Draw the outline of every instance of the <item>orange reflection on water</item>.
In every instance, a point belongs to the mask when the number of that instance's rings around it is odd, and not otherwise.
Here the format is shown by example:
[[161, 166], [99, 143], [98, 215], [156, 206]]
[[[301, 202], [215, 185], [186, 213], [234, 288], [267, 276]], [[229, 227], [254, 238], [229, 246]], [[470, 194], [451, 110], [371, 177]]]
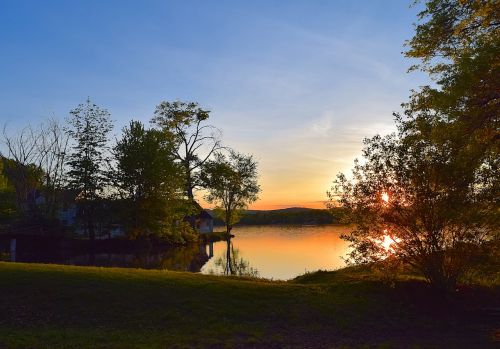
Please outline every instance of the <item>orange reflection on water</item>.
[[[340, 257], [346, 255], [348, 242], [340, 239], [340, 234], [350, 232], [349, 227], [343, 226], [325, 225], [327, 226], [257, 226], [237, 227], [233, 229], [233, 244], [234, 248], [239, 250], [239, 256], [249, 262], [250, 266], [257, 269], [261, 277], [277, 279], [289, 279], [309, 271], [315, 271], [319, 269], [330, 270], [345, 266], [344, 262]], [[214, 244], [214, 257], [202, 268], [202, 272], [207, 273], [215, 269], [214, 260], [226, 252], [226, 242], [219, 242]]]

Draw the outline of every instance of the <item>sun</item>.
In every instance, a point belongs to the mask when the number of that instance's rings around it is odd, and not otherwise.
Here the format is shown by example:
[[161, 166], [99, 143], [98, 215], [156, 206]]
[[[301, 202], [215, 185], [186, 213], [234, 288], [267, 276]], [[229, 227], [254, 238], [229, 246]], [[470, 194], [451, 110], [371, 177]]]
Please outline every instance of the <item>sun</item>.
[[398, 237], [394, 237], [389, 234], [387, 229], [384, 229], [384, 233], [383, 237], [379, 241], [378, 239], [379, 245], [383, 247], [386, 252], [393, 253], [395, 245], [396, 245], [401, 241]]
[[381, 243], [382, 247], [387, 251], [389, 251], [391, 247], [392, 244], [396, 242], [390, 237], [391, 236], [385, 235], [382, 242]]
[[384, 202], [388, 203], [389, 201], [389, 195], [385, 192], [383, 193], [382, 193], [381, 197]]

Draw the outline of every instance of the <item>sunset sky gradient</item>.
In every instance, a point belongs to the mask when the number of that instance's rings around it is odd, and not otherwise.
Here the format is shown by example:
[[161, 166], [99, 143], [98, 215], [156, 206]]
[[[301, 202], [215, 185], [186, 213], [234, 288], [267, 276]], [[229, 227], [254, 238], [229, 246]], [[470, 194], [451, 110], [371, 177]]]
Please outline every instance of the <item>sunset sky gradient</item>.
[[336, 173], [349, 170], [361, 150], [363, 138], [393, 130], [393, 111], [398, 111], [412, 89], [427, 82], [422, 74], [406, 72], [412, 62], [402, 56], [404, 40], [412, 37], [412, 26], [418, 9], [409, 7], [411, 0], [358, 1], [97, 1], [42, 1], [5, 0], [0, 3], [0, 121], [12, 129], [52, 116], [64, 119], [70, 110], [90, 96], [95, 103], [109, 110], [116, 122], [115, 135], [132, 118], [148, 122], [157, 104], [163, 100], [196, 101], [212, 111], [211, 123], [222, 130], [225, 144], [241, 152], [253, 154], [259, 163], [260, 181], [263, 191], [254, 209], [272, 209], [294, 206], [321, 207]]

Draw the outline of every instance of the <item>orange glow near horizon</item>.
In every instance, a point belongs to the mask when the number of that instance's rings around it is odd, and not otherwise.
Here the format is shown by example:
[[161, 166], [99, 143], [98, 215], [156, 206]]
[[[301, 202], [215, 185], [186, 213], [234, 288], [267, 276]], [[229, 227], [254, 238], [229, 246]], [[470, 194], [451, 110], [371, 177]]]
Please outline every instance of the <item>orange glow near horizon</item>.
[[314, 201], [294, 202], [288, 203], [272, 202], [261, 202], [257, 201], [257, 202], [251, 205], [248, 209], [257, 210], [273, 210], [289, 208], [294, 207], [298, 207], [318, 209], [326, 209], [326, 201]]
[[[276, 210], [295, 207], [307, 208], [320, 209], [326, 209], [327, 200], [308, 201], [306, 200], [302, 201], [296, 200], [270, 200], [264, 197], [263, 200], [259, 200], [248, 207], [248, 209], [253, 210]], [[212, 208], [215, 206], [208, 203], [204, 200], [202, 195], [197, 195], [196, 198], [202, 207], [207, 208]]]

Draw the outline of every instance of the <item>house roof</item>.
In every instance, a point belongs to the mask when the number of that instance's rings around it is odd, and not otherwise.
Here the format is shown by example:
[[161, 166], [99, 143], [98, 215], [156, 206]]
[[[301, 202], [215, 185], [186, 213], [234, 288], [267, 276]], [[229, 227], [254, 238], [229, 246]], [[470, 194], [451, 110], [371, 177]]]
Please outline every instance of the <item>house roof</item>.
[[206, 210], [202, 208], [200, 204], [195, 201], [193, 201], [192, 204], [194, 207], [194, 211], [195, 213], [191, 215], [186, 217], [187, 218], [209, 219], [213, 219], [212, 215]]
[[197, 216], [197, 217], [205, 219], [213, 219], [213, 218], [210, 213], [209, 214], [206, 210], [202, 210]]

